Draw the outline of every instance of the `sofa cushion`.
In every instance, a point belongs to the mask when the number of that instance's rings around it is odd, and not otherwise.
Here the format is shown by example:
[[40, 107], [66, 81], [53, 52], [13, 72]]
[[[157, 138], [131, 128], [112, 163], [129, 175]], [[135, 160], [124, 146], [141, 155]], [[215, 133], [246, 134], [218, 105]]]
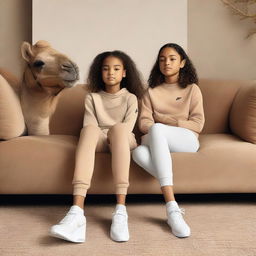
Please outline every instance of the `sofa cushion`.
[[174, 177], [175, 191], [185, 193], [242, 193], [247, 192], [251, 193], [256, 192], [255, 180], [256, 178], [256, 146], [251, 143], [243, 141], [238, 137], [230, 134], [204, 134], [199, 136], [200, 146], [198, 153], [172, 153]]
[[73, 175], [75, 159], [75, 151], [77, 143], [77, 137], [62, 135], [55, 135], [45, 136], [23, 136], [7, 141], [0, 142], [0, 181], [4, 181], [0, 186], [0, 193], [4, 192], [14, 194], [37, 194], [60, 193], [66, 191], [66, 193], [71, 193], [71, 184]]
[[[75, 163], [75, 152], [78, 139], [74, 136], [58, 135], [51, 135], [49, 136], [26, 136], [13, 139], [8, 141], [0, 142], [0, 194], [72, 194], [72, 181]], [[256, 147], [254, 144], [242, 141], [236, 136], [225, 134], [208, 134], [199, 136], [200, 144], [201, 145], [199, 151], [195, 153], [172, 153], [174, 178], [175, 189], [175, 193], [229, 193], [256, 192], [255, 180], [256, 178], [256, 172], [255, 168], [256, 164]], [[111, 155], [108, 153], [96, 153], [95, 166], [91, 186], [88, 192], [91, 194], [110, 194], [114, 193], [113, 177], [111, 170]], [[144, 194], [157, 194], [161, 193], [160, 187], [158, 181], [137, 165], [131, 160], [130, 177], [130, 186], [127, 193]]]
[[230, 127], [232, 132], [246, 141], [256, 144], [256, 82], [251, 81], [241, 87], [236, 96], [233, 102], [232, 107], [230, 113]]
[[19, 99], [17, 95], [13, 89], [3, 76], [0, 75], [0, 140], [6, 140], [20, 136], [25, 130], [25, 124]]
[[[0, 194], [72, 194], [72, 182], [75, 164], [75, 153], [78, 140], [77, 136], [59, 135], [51, 135], [47, 136], [24, 136], [8, 141], [0, 142]], [[96, 159], [94, 172], [89, 193], [98, 194], [110, 194], [115, 192], [111, 168], [111, 157], [110, 153], [96, 153]], [[131, 186], [132, 190], [138, 193], [159, 193], [160, 189], [157, 181], [132, 162], [130, 180], [135, 181]]]

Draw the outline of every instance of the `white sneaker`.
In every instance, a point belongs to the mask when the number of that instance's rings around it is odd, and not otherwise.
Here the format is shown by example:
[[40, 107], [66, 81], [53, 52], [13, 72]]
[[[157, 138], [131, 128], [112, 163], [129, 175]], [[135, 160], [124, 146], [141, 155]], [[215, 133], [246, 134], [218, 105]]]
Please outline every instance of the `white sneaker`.
[[111, 226], [110, 235], [112, 239], [113, 240], [117, 242], [125, 242], [129, 240], [128, 220], [128, 216], [125, 208], [123, 209], [118, 209], [118, 204], [117, 207], [112, 217], [112, 222]]
[[66, 215], [58, 224], [51, 227], [50, 231], [50, 235], [58, 238], [77, 243], [80, 243], [85, 242], [86, 232], [86, 219], [81, 208], [77, 206], [72, 206]]
[[181, 208], [178, 207], [178, 204], [177, 206], [167, 207], [167, 215], [168, 219], [167, 222], [168, 224], [171, 228], [173, 234], [178, 237], [181, 238], [189, 237], [191, 233], [190, 228], [184, 220], [182, 214], [185, 214], [185, 210]]

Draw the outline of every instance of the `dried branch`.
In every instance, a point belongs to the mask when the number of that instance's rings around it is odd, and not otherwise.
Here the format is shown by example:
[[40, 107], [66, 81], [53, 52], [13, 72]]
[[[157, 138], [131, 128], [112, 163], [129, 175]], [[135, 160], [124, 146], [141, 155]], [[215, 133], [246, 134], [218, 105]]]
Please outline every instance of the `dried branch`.
[[252, 29], [248, 34], [246, 38], [248, 38], [253, 35], [256, 34], [256, 28], [254, 29]]
[[[234, 14], [240, 16], [240, 18], [241, 20], [248, 19], [252, 20], [255, 24], [256, 22], [256, 13], [251, 13], [253, 14], [248, 13], [248, 5], [255, 4], [256, 4], [256, 0], [221, 0], [224, 4], [225, 5], [230, 8], [233, 13]], [[247, 12], [245, 12], [236, 6], [237, 3], [241, 4], [246, 7]], [[247, 38], [251, 37], [252, 35], [256, 34], [256, 28], [255, 28], [248, 33]]]

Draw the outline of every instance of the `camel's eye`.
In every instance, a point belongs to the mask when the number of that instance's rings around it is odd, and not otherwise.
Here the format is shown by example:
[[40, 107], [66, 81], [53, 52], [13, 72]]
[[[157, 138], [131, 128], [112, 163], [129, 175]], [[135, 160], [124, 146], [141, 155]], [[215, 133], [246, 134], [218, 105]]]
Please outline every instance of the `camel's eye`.
[[44, 65], [45, 63], [43, 61], [39, 60], [37, 62], [36, 60], [33, 64], [33, 66], [38, 68], [39, 67], [45, 66]]

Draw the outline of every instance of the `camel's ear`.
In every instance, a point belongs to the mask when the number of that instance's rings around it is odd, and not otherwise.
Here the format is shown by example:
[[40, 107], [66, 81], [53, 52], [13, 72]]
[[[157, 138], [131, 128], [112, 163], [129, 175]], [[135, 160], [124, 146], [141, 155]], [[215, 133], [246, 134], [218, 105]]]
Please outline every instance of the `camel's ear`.
[[40, 48], [51, 47], [50, 43], [44, 40], [39, 40], [39, 42], [38, 40], [34, 46]]
[[32, 47], [28, 42], [27, 42], [23, 42], [21, 46], [21, 52], [23, 59], [27, 61], [28, 63], [33, 56]]

